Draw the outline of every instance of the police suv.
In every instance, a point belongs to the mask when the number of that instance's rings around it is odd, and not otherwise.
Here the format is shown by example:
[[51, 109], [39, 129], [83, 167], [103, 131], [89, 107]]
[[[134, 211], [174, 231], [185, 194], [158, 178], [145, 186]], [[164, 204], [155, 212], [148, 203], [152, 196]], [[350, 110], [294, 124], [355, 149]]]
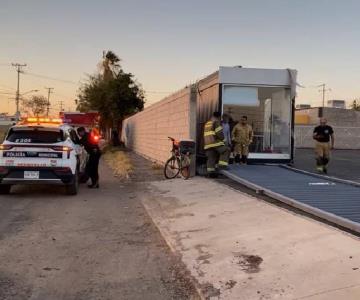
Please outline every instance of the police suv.
[[78, 193], [79, 176], [85, 169], [87, 154], [81, 145], [79, 145], [77, 133], [73, 127], [69, 125], [63, 124], [61, 119], [39, 118], [27, 118], [27, 119], [10, 128], [4, 141], [0, 146], [0, 194], [6, 194], [10, 193], [12, 185], [19, 184], [60, 184], [65, 185], [67, 194], [74, 195]]

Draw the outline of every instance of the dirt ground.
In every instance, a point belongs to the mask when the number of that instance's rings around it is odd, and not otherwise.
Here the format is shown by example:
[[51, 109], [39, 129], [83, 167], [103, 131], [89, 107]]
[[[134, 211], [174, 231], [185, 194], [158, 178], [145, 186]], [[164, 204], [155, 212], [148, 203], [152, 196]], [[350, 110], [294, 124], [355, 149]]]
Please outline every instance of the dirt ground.
[[112, 177], [112, 173], [104, 163], [101, 164], [101, 189], [91, 190], [83, 186], [77, 196], [66, 196], [61, 187], [22, 186], [14, 188], [10, 196], [0, 196], [0, 300], [46, 300], [76, 300], [163, 299], [198, 299], [192, 284], [179, 259], [172, 254], [148, 216], [139, 199], [140, 194], [146, 192], [146, 181], [161, 178], [144, 159], [131, 155], [136, 170], [128, 181]]

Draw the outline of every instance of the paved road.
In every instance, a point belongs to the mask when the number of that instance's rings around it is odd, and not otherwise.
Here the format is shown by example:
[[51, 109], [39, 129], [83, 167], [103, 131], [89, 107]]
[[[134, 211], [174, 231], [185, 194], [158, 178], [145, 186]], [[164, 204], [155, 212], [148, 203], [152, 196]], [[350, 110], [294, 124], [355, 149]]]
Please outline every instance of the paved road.
[[[328, 175], [355, 181], [360, 182], [360, 150], [333, 150], [331, 160], [329, 166]], [[295, 156], [295, 167], [305, 170], [313, 172], [315, 171], [315, 157], [313, 149], [296, 149]]]
[[178, 259], [172, 256], [157, 230], [151, 222], [137, 196], [142, 193], [144, 184], [141, 179], [145, 177], [144, 171], [131, 182], [125, 183], [113, 178], [109, 170], [103, 164], [101, 167], [102, 185], [100, 190], [92, 190], [82, 187], [79, 195], [74, 197], [64, 195], [62, 188], [26, 187], [16, 188], [13, 195], [0, 197], [0, 299], [23, 300], [48, 300], [133, 299], [190, 299], [194, 293], [192, 286], [182, 275], [183, 270]]

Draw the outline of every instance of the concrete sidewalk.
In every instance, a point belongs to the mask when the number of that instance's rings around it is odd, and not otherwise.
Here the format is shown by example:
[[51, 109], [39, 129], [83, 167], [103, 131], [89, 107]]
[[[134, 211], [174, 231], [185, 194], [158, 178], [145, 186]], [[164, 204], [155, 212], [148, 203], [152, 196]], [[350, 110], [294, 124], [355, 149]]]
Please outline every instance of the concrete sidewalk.
[[323, 300], [342, 299], [351, 300], [360, 299], [360, 243], [359, 239], [329, 226], [262, 201], [211, 180], [197, 177], [187, 181], [178, 179], [151, 183], [148, 194], [142, 200], [148, 212], [171, 248], [181, 255], [183, 261], [197, 282], [205, 297], [212, 299], [238, 299], [242, 300], [263, 299], [300, 299]]

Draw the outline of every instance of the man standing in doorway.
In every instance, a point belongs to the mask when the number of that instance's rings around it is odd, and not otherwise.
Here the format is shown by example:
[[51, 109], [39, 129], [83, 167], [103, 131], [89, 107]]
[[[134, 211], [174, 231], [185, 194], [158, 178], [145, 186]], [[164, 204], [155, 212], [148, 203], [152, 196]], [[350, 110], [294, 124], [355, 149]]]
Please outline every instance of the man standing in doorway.
[[230, 119], [229, 115], [225, 114], [223, 114], [222, 120], [222, 124], [224, 136], [225, 145], [231, 148], [231, 138], [230, 123]]
[[235, 145], [234, 149], [235, 157], [235, 163], [238, 163], [247, 164], [247, 159], [249, 152], [249, 146], [253, 141], [253, 132], [252, 127], [248, 124], [247, 123], [247, 116], [243, 116], [240, 122], [236, 125], [235, 126], [232, 131], [232, 141], [233, 139]]
[[221, 115], [219, 112], [214, 112], [212, 118], [206, 122], [204, 129], [204, 148], [207, 158], [207, 171], [210, 176], [216, 175], [216, 165], [220, 168], [227, 168], [228, 164], [229, 156], [229, 148], [225, 144], [225, 139], [224, 135], [223, 128], [220, 121]]
[[[327, 125], [327, 120], [324, 118], [320, 118], [320, 125], [315, 128], [313, 132], [313, 137], [316, 141], [315, 149], [316, 153], [317, 171], [327, 174], [327, 166], [329, 162], [330, 156], [330, 152], [334, 147], [334, 132], [331, 126]], [[331, 140], [331, 145], [330, 143]]]

